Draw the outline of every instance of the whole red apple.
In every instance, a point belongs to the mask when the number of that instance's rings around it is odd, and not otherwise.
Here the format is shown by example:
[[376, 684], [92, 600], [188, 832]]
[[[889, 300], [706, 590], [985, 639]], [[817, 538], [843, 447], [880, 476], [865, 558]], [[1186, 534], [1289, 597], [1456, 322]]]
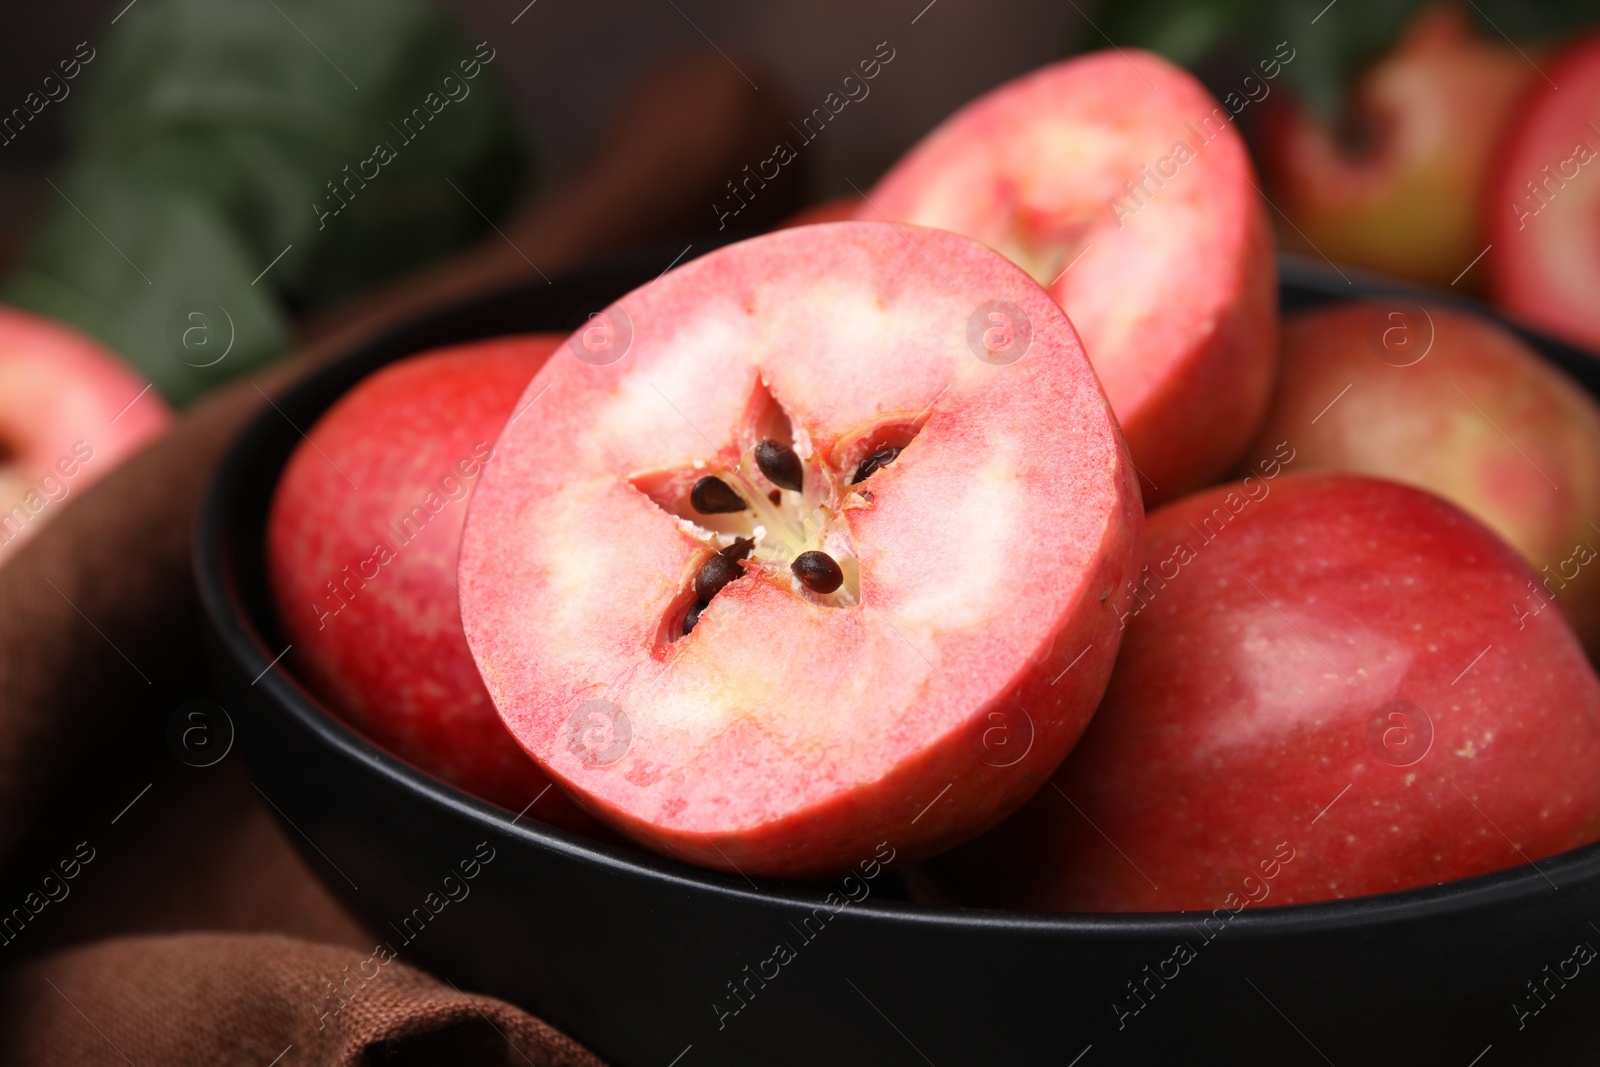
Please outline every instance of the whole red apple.
[[1062, 304], [1080, 335], [1125, 434], [1145, 499], [1152, 504], [1208, 483], [1225, 474], [1252, 436], [1268, 399], [1275, 365], [1277, 310], [1274, 250], [1247, 151], [1230, 114], [1189, 74], [1153, 54], [1124, 50], [1079, 56], [1014, 80], [964, 106], [912, 149], [868, 194], [855, 217], [865, 220], [897, 220], [949, 230], [981, 240], [1027, 270]]
[[462, 631], [454, 576], [467, 502], [526, 383], [562, 342], [559, 336], [539, 335], [463, 345], [406, 359], [369, 376], [327, 411], [290, 459], [275, 491], [267, 526], [266, 563], [279, 619], [292, 651], [286, 661], [328, 705], [372, 739], [415, 765], [466, 790], [517, 811], [537, 800], [530, 816], [573, 829], [587, 829], [591, 821], [527, 757], [501, 724], [477, 674]]
[[173, 415], [166, 402], [109, 350], [82, 334], [57, 322], [0, 306], [0, 561], [6, 558], [63, 507], [66, 499], [107, 473], [124, 458], [167, 429]]
[[463, 624], [474, 656], [501, 717], [538, 762], [601, 819], [642, 844], [693, 862], [755, 876], [803, 877], [846, 868], [886, 843], [901, 855], [927, 854], [971, 836], [1023, 803], [1073, 745], [1101, 694], [1119, 639], [1110, 597], [1136, 564], [1142, 518], [1137, 486], [1107, 402], [1064, 313], [1024, 272], [980, 244], [946, 232], [853, 221], [783, 230], [713, 252], [622, 298], [570, 341], [579, 358], [550, 360], [523, 395], [539, 414], [508, 423], [471, 504], [459, 567]]
[[1469, 512], [1509, 542], [1539, 573], [1517, 601], [1518, 611], [1540, 612], [1553, 600], [1564, 607], [1590, 654], [1600, 656], [1600, 564], [1591, 565], [1600, 552], [1600, 407], [1588, 392], [1506, 330], [1477, 315], [1436, 306], [1376, 302], [1343, 304], [1290, 316], [1284, 321], [1281, 369], [1272, 407], [1247, 461], [1267, 459], [1280, 441], [1293, 441], [1296, 469], [1332, 468], [1392, 479], [1434, 492]]
[[1494, 299], [1505, 308], [1600, 354], [1600, 105], [1600, 34], [1576, 43], [1547, 70], [1554, 85], [1538, 81], [1505, 138], [1486, 201], [1489, 235], [1495, 246], [1485, 258]]
[[1285, 474], [1207, 490], [1151, 514], [1145, 571], [1112, 683], [1085, 736], [1053, 780], [1024, 810], [981, 840], [940, 862], [939, 874], [977, 899], [1031, 908], [1073, 911], [1237, 910], [1253, 902], [1292, 903], [1387, 892], [1527, 863], [1600, 837], [1600, 683], [1559, 611], [1517, 619], [1508, 606], [1521, 598], [1532, 573], [1511, 548], [1448, 502], [1408, 487], [1352, 474]]
[[1529, 60], [1509, 45], [1482, 36], [1471, 23], [1471, 11], [1452, 2], [1425, 7], [1393, 49], [1366, 71], [1351, 89], [1338, 124], [1323, 120], [1282, 93], [1265, 101], [1259, 155], [1276, 204], [1293, 224], [1280, 231], [1286, 243], [1361, 267], [1440, 285], [1452, 284], [1486, 247], [1481, 209], [1497, 144], [1521, 95], [1538, 73]]

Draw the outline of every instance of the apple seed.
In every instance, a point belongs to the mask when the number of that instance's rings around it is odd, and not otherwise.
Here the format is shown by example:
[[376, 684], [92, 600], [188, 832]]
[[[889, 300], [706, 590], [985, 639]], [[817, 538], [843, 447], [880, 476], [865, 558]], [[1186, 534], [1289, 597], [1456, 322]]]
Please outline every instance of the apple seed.
[[808, 589], [820, 594], [828, 594], [838, 589], [843, 582], [843, 573], [836, 561], [827, 553], [816, 550], [809, 550], [798, 555], [791, 565], [792, 572]]
[[803, 467], [800, 459], [793, 449], [774, 440], [767, 439], [760, 442], [754, 449], [754, 458], [761, 472], [774, 484], [782, 488], [798, 492], [803, 488]]
[[708, 475], [695, 482], [690, 493], [691, 504], [698, 513], [705, 514], [731, 513], [745, 510], [747, 504], [734, 490], [718, 477]]
[[681, 632], [686, 636], [692, 631], [697, 623], [701, 613], [708, 604], [703, 601], [697, 601], [689, 610], [684, 619]]
[[748, 556], [754, 544], [753, 538], [739, 538], [731, 545], [709, 558], [697, 573], [694, 582], [694, 591], [698, 600], [703, 603], [708, 602], [725, 586], [744, 573], [738, 562]]

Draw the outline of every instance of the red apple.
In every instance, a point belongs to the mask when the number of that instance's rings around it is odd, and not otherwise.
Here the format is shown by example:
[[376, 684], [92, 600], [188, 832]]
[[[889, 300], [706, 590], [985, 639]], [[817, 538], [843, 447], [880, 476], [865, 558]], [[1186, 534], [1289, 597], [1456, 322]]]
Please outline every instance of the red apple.
[[1488, 232], [1495, 248], [1485, 257], [1495, 301], [1514, 313], [1600, 353], [1600, 103], [1600, 34], [1579, 42], [1546, 70], [1553, 85], [1540, 78], [1505, 139], [1487, 199]]
[[1294, 903], [1398, 890], [1523, 864], [1600, 837], [1600, 684], [1560, 611], [1515, 616], [1532, 573], [1511, 548], [1451, 504], [1409, 487], [1350, 474], [1260, 475], [1198, 494], [1150, 514], [1145, 572], [1112, 683], [1085, 736], [1053, 780], [1022, 812], [968, 849], [940, 861], [946, 874], [986, 901], [1065, 911], [1237, 910], [1251, 902]]
[[1067, 60], [1008, 83], [962, 108], [911, 150], [870, 192], [856, 217], [903, 221], [955, 231], [982, 240], [1024, 268], [1059, 300], [1079, 332], [1125, 434], [1147, 501], [1154, 503], [1215, 480], [1228, 470], [1252, 435], [1268, 399], [1274, 368], [1277, 305], [1274, 254], [1246, 149], [1227, 112], [1186, 72], [1149, 53], [1111, 51]]
[[320, 419], [291, 458], [276, 489], [268, 522], [266, 552], [269, 577], [284, 635], [294, 648], [288, 662], [320, 697], [369, 737], [425, 771], [514, 811], [536, 800], [531, 816], [572, 829], [586, 829], [591, 823], [521, 750], [502, 725], [478, 676], [462, 632], [454, 575], [468, 499], [492, 452], [492, 444], [530, 378], [562, 342], [560, 336], [538, 335], [484, 342], [436, 351], [391, 365], [361, 382]]
[[1317, 117], [1283, 93], [1269, 99], [1264, 106], [1260, 158], [1276, 204], [1293, 223], [1280, 231], [1286, 243], [1355, 265], [1440, 285], [1452, 283], [1486, 247], [1481, 208], [1496, 147], [1520, 97], [1538, 71], [1513, 47], [1477, 33], [1468, 9], [1449, 2], [1424, 8], [1395, 47], [1362, 75], [1350, 92], [1338, 125]]
[[62, 324], [11, 308], [0, 307], [0, 560], [4, 560], [57, 512], [73, 491], [83, 489], [166, 429], [172, 418], [170, 407], [135, 372], [99, 343]]
[[1600, 538], [1600, 408], [1588, 392], [1507, 331], [1471, 313], [1399, 303], [1347, 303], [1286, 318], [1280, 375], [1271, 410], [1248, 460], [1268, 458], [1280, 441], [1292, 441], [1298, 468], [1333, 468], [1397, 480], [1444, 496], [1492, 528], [1540, 572], [1519, 602], [1531, 610], [1553, 597], [1563, 604], [1590, 653], [1600, 655], [1600, 565], [1591, 566]]
[[805, 877], [845, 868], [886, 843], [902, 856], [934, 851], [970, 836], [1023, 803], [1075, 741], [1099, 697], [1119, 642], [1109, 597], [1135, 566], [1142, 518], [1138, 493], [1112, 414], [1066, 316], [1028, 276], [991, 251], [954, 234], [864, 222], [786, 229], [716, 251], [626, 296], [570, 341], [577, 358], [552, 359], [520, 401], [537, 407], [504, 430], [469, 511], [459, 574], [466, 637], [500, 715], [527, 750], [595, 815], [640, 843], [692, 862], [751, 875]]

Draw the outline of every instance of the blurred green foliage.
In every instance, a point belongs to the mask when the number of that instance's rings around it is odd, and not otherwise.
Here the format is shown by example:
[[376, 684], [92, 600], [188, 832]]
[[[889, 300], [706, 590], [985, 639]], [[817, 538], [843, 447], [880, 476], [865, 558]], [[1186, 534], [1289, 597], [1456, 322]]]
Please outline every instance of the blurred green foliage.
[[[460, 63], [475, 60], [474, 48], [445, 14], [426, 0], [143, 0], [107, 31], [81, 77], [71, 120], [72, 152], [23, 262], [4, 287], [4, 299], [75, 324], [122, 353], [177, 403], [286, 352], [292, 340], [290, 316], [343, 298], [458, 247], [485, 228], [484, 218], [503, 210], [522, 183], [526, 158], [517, 123], [491, 61], [468, 81]], [[177, 309], [196, 300], [209, 300], [225, 311], [226, 323], [208, 323], [207, 329], [228, 330], [229, 356], [212, 366], [174, 351], [169, 323]], [[390, 144], [395, 156], [332, 218], [322, 213], [341, 206], [330, 190], [372, 156], [378, 143]], [[445, 99], [447, 75], [459, 96], [432, 114], [424, 101]], [[418, 107], [429, 122], [413, 121], [411, 142], [397, 128]], [[254, 285], [253, 281], [287, 247], [289, 251]]]
[[[1277, 43], [1285, 41], [1297, 51], [1295, 61], [1283, 68], [1285, 78], [1310, 105], [1329, 118], [1337, 114], [1350, 78], [1391, 44], [1428, 0], [1283, 0], [1117, 0], [1103, 5], [1096, 23], [1117, 45], [1147, 48], [1192, 69], [1225, 50], [1237, 54], [1246, 64], [1272, 56]], [[1533, 43], [1564, 35], [1600, 19], [1600, 6], [1593, 0], [1473, 0], [1463, 4], [1490, 37]], [[1082, 48], [1102, 47], [1104, 39], [1097, 34], [1083, 34], [1076, 39]]]

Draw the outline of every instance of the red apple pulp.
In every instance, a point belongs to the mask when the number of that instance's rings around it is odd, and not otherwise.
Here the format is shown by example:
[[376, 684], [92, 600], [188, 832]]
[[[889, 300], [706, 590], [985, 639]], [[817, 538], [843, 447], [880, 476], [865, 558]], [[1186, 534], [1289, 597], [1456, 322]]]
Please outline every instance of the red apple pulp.
[[56, 512], [69, 495], [109, 472], [118, 462], [164, 431], [173, 417], [165, 401], [109, 350], [71, 328], [34, 315], [0, 306], [0, 561], [6, 558]]
[[1332, 468], [1392, 479], [1434, 492], [1477, 517], [1517, 549], [1539, 574], [1522, 599], [1528, 611], [1540, 611], [1553, 599], [1565, 608], [1591, 656], [1600, 653], [1600, 407], [1588, 392], [1506, 330], [1476, 315], [1435, 306], [1375, 302], [1344, 304], [1294, 315], [1284, 320], [1282, 362], [1272, 407], [1247, 461], [1267, 458], [1281, 441], [1291, 441], [1297, 454], [1295, 469]]
[[460, 565], [461, 610], [471, 649], [500, 715], [528, 751], [600, 819], [645, 845], [692, 862], [751, 875], [801, 878], [848, 867], [886, 843], [902, 856], [935, 851], [972, 835], [1023, 803], [1076, 740], [1099, 697], [1119, 642], [1109, 597], [1135, 565], [1143, 513], [1114, 419], [1066, 316], [1025, 273], [981, 245], [947, 232], [851, 222], [783, 230], [711, 253], [626, 296], [572, 339], [527, 387], [528, 414], [506, 427], [470, 508]]
[[1505, 308], [1600, 354], [1600, 102], [1600, 35], [1593, 35], [1573, 46], [1547, 70], [1553, 85], [1538, 81], [1507, 134], [1486, 203], [1489, 235], [1495, 246], [1486, 257], [1493, 297]]
[[1535, 861], [1600, 837], [1600, 683], [1559, 611], [1517, 616], [1531, 572], [1510, 547], [1449, 503], [1409, 487], [1347, 474], [1307, 473], [1210, 489], [1151, 514], [1143, 592], [1105, 701], [1054, 782], [1013, 818], [966, 849], [939, 860], [941, 874], [981, 900], [1064, 911], [1237, 910], [1251, 902], [1294, 903], [1399, 890]]
[[560, 336], [538, 335], [471, 344], [417, 356], [382, 369], [349, 392], [318, 421], [291, 458], [276, 489], [268, 523], [265, 555], [280, 623], [293, 649], [287, 662], [329, 705], [371, 738], [425, 771], [515, 811], [537, 800], [529, 816], [579, 830], [592, 824], [523, 752], [503, 727], [480, 681], [462, 632], [454, 576], [468, 498], [489, 459], [494, 440], [528, 381], [561, 342]]
[[1024, 268], [1056, 297], [1078, 330], [1128, 441], [1146, 500], [1155, 504], [1224, 475], [1251, 437], [1267, 402], [1274, 370], [1277, 307], [1274, 252], [1246, 148], [1227, 111], [1188, 73], [1149, 53], [1110, 51], [1067, 60], [1006, 84], [962, 108], [912, 149], [869, 193], [856, 218], [901, 221], [951, 230], [983, 241]]

